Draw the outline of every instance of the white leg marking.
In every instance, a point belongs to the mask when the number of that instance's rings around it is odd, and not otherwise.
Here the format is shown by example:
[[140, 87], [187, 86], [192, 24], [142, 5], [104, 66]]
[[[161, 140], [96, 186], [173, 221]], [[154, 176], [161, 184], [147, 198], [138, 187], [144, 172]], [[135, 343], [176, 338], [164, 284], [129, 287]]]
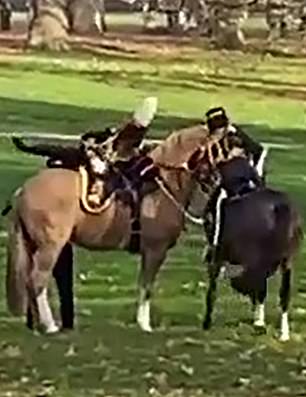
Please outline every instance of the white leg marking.
[[281, 318], [281, 330], [280, 341], [285, 342], [289, 340], [290, 338], [290, 332], [289, 327], [288, 314], [287, 312], [283, 312]]
[[223, 189], [222, 188], [219, 196], [217, 200], [216, 209], [215, 228], [213, 243], [214, 247], [218, 245], [220, 230], [221, 216], [221, 204], [224, 198], [225, 199], [227, 196], [227, 194], [225, 190]]
[[221, 279], [225, 279], [226, 275], [226, 267], [224, 266], [222, 266], [220, 270], [220, 273], [219, 278]]
[[265, 308], [264, 304], [258, 304], [257, 306], [256, 304], [254, 315], [254, 326], [259, 327], [265, 327]]
[[48, 302], [47, 293], [47, 289], [45, 288], [37, 298], [37, 302], [39, 314], [39, 320], [41, 324], [45, 327], [47, 335], [48, 334], [55, 333], [59, 331], [59, 327], [56, 324], [53, 318], [51, 309]]
[[137, 322], [141, 329], [146, 332], [152, 332], [152, 328], [150, 322], [150, 300], [145, 298], [145, 291], [143, 288], [140, 293], [140, 297], [137, 315]]

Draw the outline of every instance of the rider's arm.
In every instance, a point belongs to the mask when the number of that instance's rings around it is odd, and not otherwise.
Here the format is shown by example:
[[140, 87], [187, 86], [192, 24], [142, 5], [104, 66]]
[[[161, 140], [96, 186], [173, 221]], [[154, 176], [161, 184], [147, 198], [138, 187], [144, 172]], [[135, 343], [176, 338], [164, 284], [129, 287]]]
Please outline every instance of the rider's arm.
[[254, 140], [248, 135], [239, 127], [235, 125], [237, 135], [239, 136], [241, 140], [245, 150], [252, 155], [254, 162], [255, 166], [258, 162], [264, 149], [262, 145]]
[[264, 164], [267, 153], [267, 150], [259, 143], [254, 140], [248, 135], [240, 128], [236, 126], [235, 125], [236, 131], [236, 133], [241, 140], [242, 141], [242, 145], [248, 154], [251, 154], [253, 162], [253, 164], [257, 171], [257, 172], [261, 178], [262, 177], [264, 173]]

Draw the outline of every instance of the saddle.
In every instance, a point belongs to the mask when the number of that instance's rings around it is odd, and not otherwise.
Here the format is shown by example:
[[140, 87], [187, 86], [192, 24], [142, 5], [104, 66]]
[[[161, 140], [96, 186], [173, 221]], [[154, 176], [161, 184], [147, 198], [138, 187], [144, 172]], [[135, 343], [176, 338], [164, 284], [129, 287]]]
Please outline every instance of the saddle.
[[146, 195], [158, 189], [158, 186], [155, 180], [159, 175], [159, 169], [154, 164], [152, 159], [144, 155], [140, 155], [131, 159], [127, 162], [117, 162], [115, 165], [117, 180], [114, 186], [116, 190], [116, 199], [120, 200], [131, 207], [131, 238], [129, 246], [129, 251], [132, 253], [138, 253], [140, 249], [140, 239], [141, 231], [140, 214], [141, 202]]
[[[114, 200], [120, 201], [125, 205], [129, 206], [131, 210], [131, 240], [128, 248], [130, 252], [135, 253], [139, 252], [141, 228], [140, 219], [140, 208], [143, 197], [150, 193], [158, 188], [155, 179], [159, 174], [159, 170], [153, 163], [152, 159], [144, 155], [140, 155], [127, 161], [117, 161], [104, 176], [103, 179], [99, 179], [90, 173], [91, 172], [82, 165], [79, 169], [81, 182], [80, 201], [83, 210], [88, 213], [97, 215], [106, 210]], [[97, 182], [102, 185], [97, 187]], [[93, 200], [93, 195], [98, 196]]]

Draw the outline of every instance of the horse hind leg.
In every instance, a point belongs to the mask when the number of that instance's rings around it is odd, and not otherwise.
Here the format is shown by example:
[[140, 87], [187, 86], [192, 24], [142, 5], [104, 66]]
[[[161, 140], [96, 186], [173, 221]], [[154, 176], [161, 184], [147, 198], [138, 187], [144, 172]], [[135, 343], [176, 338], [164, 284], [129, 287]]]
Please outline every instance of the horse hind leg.
[[38, 321], [44, 329], [46, 333], [50, 334], [58, 332], [59, 328], [55, 322], [48, 302], [47, 289], [49, 280], [52, 273], [52, 269], [60, 251], [55, 245], [49, 245], [44, 247], [39, 247], [33, 256], [33, 268], [29, 280], [28, 287], [31, 304], [31, 308], [33, 312], [33, 317], [38, 316]]
[[290, 298], [291, 282], [291, 269], [287, 266], [283, 264], [282, 269], [282, 274], [280, 292], [279, 291], [280, 300], [281, 312], [282, 310], [281, 319], [280, 341], [285, 342], [290, 339], [290, 330], [288, 316], [288, 311]]

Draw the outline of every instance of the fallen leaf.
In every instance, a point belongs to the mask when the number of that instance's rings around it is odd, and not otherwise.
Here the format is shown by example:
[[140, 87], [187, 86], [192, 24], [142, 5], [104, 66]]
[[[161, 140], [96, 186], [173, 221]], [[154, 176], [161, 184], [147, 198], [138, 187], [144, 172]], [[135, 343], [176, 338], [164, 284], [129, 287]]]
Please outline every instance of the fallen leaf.
[[289, 387], [283, 386], [278, 387], [276, 390], [278, 393], [289, 395], [291, 394], [291, 391]]
[[168, 339], [165, 345], [167, 349], [172, 349], [170, 348], [174, 347], [175, 343], [175, 340], [171, 339]]
[[302, 315], [306, 315], [306, 309], [299, 307], [297, 307], [295, 311], [297, 313], [295, 314]]
[[160, 373], [155, 375], [154, 378], [156, 382], [156, 384], [160, 390], [160, 391], [165, 392], [165, 390], [169, 387], [168, 382], [168, 375], [166, 372], [162, 372]]
[[236, 386], [240, 387], [242, 386], [246, 387], [250, 385], [251, 384], [251, 380], [249, 378], [241, 377], [240, 377], [236, 380], [235, 385]]
[[149, 379], [153, 378], [154, 374], [150, 371], [146, 372], [143, 376], [144, 379]]
[[161, 356], [158, 356], [158, 359], [159, 363], [165, 363], [169, 362], [169, 359], [165, 357]]
[[80, 310], [79, 314], [83, 316], [88, 317], [92, 316], [92, 311], [89, 309], [84, 309]]
[[49, 379], [46, 379], [41, 382], [43, 386], [48, 387], [54, 385], [54, 381]]
[[148, 392], [150, 396], [155, 396], [153, 397], [157, 396], [160, 396], [160, 394], [156, 388], [155, 387], [151, 387], [148, 391]]
[[68, 349], [64, 356], [67, 357], [73, 357], [77, 355], [74, 345], [71, 344]]
[[184, 340], [184, 343], [188, 345], [203, 346], [203, 341], [195, 339], [190, 337], [186, 337]]
[[109, 291], [113, 293], [117, 292], [119, 288], [118, 285], [114, 284], [115, 285], [111, 285], [109, 288]]
[[181, 288], [184, 290], [191, 290], [192, 288], [192, 284], [191, 282], [187, 282], [183, 284], [182, 283]]
[[105, 279], [107, 283], [112, 284], [114, 283], [114, 277], [112, 276], [107, 276]]
[[84, 282], [87, 280], [87, 276], [83, 273], [80, 273], [79, 275], [79, 279]]
[[17, 358], [21, 356], [21, 348], [20, 350], [19, 346], [14, 346], [10, 345], [6, 347], [3, 352], [5, 356], [7, 356], [9, 358]]
[[108, 353], [109, 349], [101, 342], [98, 342], [94, 349], [93, 348], [94, 353], [100, 354], [104, 354]]
[[50, 347], [50, 343], [45, 343], [40, 347], [41, 349], [41, 350], [45, 351], [46, 350]]
[[186, 364], [181, 364], [180, 368], [183, 373], [189, 376], [193, 376], [194, 374], [194, 368], [190, 366], [184, 365]]

